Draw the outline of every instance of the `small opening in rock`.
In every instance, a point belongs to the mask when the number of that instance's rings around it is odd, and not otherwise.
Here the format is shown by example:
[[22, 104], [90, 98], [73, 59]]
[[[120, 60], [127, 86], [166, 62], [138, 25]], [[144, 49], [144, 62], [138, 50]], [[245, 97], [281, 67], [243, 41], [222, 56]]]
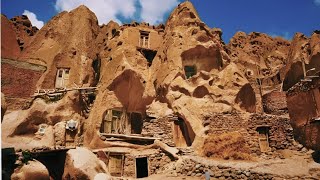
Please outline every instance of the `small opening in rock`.
[[157, 53], [157, 51], [155, 51], [148, 49], [141, 48], [140, 50], [139, 48], [139, 51], [147, 60], [149, 68], [152, 64], [153, 60]]
[[184, 69], [187, 80], [188, 79], [195, 75], [196, 75], [197, 71], [196, 72], [196, 67], [194, 66], [184, 66]]
[[131, 112], [133, 113], [130, 113], [131, 129], [131, 133], [134, 134], [141, 134], [143, 125], [143, 121], [141, 113]]

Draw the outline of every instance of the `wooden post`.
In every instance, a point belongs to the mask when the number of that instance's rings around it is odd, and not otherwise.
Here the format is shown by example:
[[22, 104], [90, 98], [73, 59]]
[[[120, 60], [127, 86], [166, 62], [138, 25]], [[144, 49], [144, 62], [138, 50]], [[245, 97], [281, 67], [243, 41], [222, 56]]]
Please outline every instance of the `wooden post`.
[[306, 71], [305, 67], [305, 63], [302, 59], [301, 63], [302, 61], [302, 66], [304, 78], [306, 77]]

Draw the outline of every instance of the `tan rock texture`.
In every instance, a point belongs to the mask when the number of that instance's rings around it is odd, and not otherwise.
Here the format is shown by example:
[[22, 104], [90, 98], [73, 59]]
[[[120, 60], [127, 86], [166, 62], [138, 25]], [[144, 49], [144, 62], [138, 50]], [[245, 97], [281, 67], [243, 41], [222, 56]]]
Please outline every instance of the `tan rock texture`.
[[[26, 110], [19, 111], [15, 111], [7, 115], [2, 123], [2, 127], [7, 127], [2, 129], [2, 144], [6, 146], [10, 146], [9, 145], [24, 149], [30, 149], [45, 146], [53, 149], [55, 145], [55, 141], [54, 137], [57, 132], [54, 127], [58, 123], [63, 121], [67, 121], [71, 119], [77, 120], [80, 124], [84, 119], [81, 115], [81, 109], [79, 105], [79, 95], [76, 91], [75, 93], [70, 93], [66, 95], [60, 100], [56, 102], [54, 101], [45, 101], [41, 99], [36, 99], [30, 108]], [[42, 124], [46, 126], [45, 131], [43, 135], [39, 134], [39, 129]], [[22, 139], [25, 143], [20, 143]]]
[[31, 41], [33, 36], [38, 32], [38, 28], [34, 26], [33, 27], [31, 22], [26, 15], [22, 15], [20, 16], [16, 16], [10, 19], [11, 22], [16, 33], [18, 45], [19, 45], [20, 50], [23, 50], [26, 45]]
[[[279, 73], [280, 69], [285, 66], [286, 61], [289, 51], [290, 42], [282, 38], [278, 37], [273, 38], [264, 33], [254, 32], [247, 34], [243, 32], [237, 32], [231, 39], [228, 45], [231, 60], [239, 66], [239, 68], [246, 76], [250, 81], [256, 81], [256, 77], [267, 81], [268, 77], [269, 78], [275, 77]], [[268, 85], [280, 84], [281, 80], [277, 81], [269, 82]]]
[[[94, 104], [85, 127], [85, 143], [92, 147], [103, 147], [108, 146], [99, 138], [99, 131], [104, 114], [108, 109], [119, 108], [129, 112], [140, 112], [144, 115], [148, 105], [154, 102], [166, 103], [170, 109], [186, 121], [197, 135], [197, 139], [202, 136], [202, 118], [211, 112], [229, 112], [235, 109], [255, 112], [255, 96], [252, 87], [237, 66], [229, 63], [230, 59], [225, 51], [225, 47], [220, 38], [219, 31], [213, 31], [204, 24], [199, 18], [196, 11], [190, 2], [181, 3], [171, 14], [163, 30], [161, 27], [152, 27], [144, 23], [139, 24], [133, 23], [119, 27], [113, 22], [103, 26], [98, 38], [100, 49], [101, 67], [98, 93]], [[150, 49], [157, 52], [150, 68], [148, 61], [139, 48], [138, 31], [150, 31]], [[197, 75], [187, 80], [184, 70], [184, 66], [196, 66]], [[110, 31], [114, 30], [114, 35], [110, 38]]]
[[7, 19], [7, 17], [1, 14], [1, 58], [6, 58], [15, 59], [19, 56], [20, 52], [20, 49], [16, 39], [16, 34], [11, 22]]
[[80, 86], [87, 86], [94, 85], [94, 71], [92, 67], [92, 61], [96, 58], [95, 49], [96, 46], [95, 39], [98, 33], [99, 28], [96, 16], [85, 6], [81, 6], [72, 11], [60, 13], [51, 20], [38, 32], [36, 34], [33, 39], [25, 48], [20, 59], [37, 64], [43, 65], [47, 67], [47, 71], [43, 75], [38, 82], [37, 88], [51, 89], [55, 88], [55, 80], [58, 68], [69, 68], [70, 78], [66, 86], [69, 87], [77, 85]]
[[76, 179], [93, 180], [97, 174], [102, 173], [107, 173], [107, 168], [105, 164], [97, 158], [97, 156], [92, 152], [88, 149], [84, 148], [79, 148], [79, 147], [75, 149], [70, 149], [67, 153], [66, 157], [64, 174], [63, 175], [63, 179]]
[[28, 161], [28, 164], [24, 164], [22, 167], [18, 167], [14, 172], [11, 177], [12, 180], [29, 180], [33, 179], [42, 180], [49, 180], [50, 178], [49, 173], [45, 166], [43, 164], [36, 160], [31, 160], [33, 161]]
[[21, 53], [20, 50], [26, 43], [30, 41], [32, 36], [36, 33], [36, 29], [32, 25], [28, 18], [25, 16], [18, 16], [13, 18], [9, 20], [3, 15], [1, 15], [1, 87], [1, 91], [5, 93], [7, 97], [8, 109], [12, 110], [21, 109], [27, 100], [33, 93], [36, 88], [34, 87], [42, 74], [46, 69], [46, 67], [40, 65], [27, 63], [18, 59]]
[[[320, 31], [315, 31], [310, 38], [309, 38], [304, 35], [300, 33], [296, 33], [292, 41], [290, 48], [290, 52], [288, 55], [286, 62], [286, 66], [284, 70], [285, 77], [283, 83], [283, 90], [287, 90], [295, 84], [299, 82], [304, 77], [304, 73], [303, 69], [305, 69], [306, 75], [314, 75], [320, 71]], [[315, 68], [314, 71], [310, 69]]]
[[[77, 90], [64, 93], [61, 98], [53, 99], [43, 97], [35, 99], [30, 107], [26, 110], [11, 113], [5, 116], [3, 123], [4, 128], [2, 134], [3, 144], [7, 146], [12, 145], [23, 148], [33, 148], [41, 145], [63, 148], [66, 144], [65, 133], [66, 135], [65, 122], [71, 119], [78, 120], [80, 127], [75, 136], [79, 144], [92, 149], [109, 147], [111, 143], [104, 141], [100, 136], [100, 130], [107, 111], [111, 109], [115, 109], [128, 113], [140, 113], [143, 118], [147, 116], [166, 119], [167, 116], [174, 116], [185, 123], [186, 129], [190, 132], [192, 146], [197, 150], [203, 146], [206, 129], [202, 123], [215, 113], [224, 113], [229, 114], [233, 112], [253, 113], [258, 112], [263, 98], [258, 96], [259, 91], [256, 79], [262, 80], [262, 90], [261, 95], [267, 94], [275, 90], [279, 91], [283, 79], [287, 82], [294, 83], [297, 79], [289, 74], [294, 70], [294, 64], [305, 52], [300, 51], [302, 44], [309, 43], [310, 55], [307, 56], [306, 64], [317, 67], [319, 55], [319, 34], [315, 31], [310, 40], [302, 35], [297, 34], [292, 43], [281, 38], [273, 38], [261, 33], [256, 32], [248, 34], [239, 31], [226, 46], [222, 39], [222, 30], [217, 28], [210, 28], [202, 21], [190, 1], [183, 2], [172, 12], [165, 25], [151, 26], [147, 23], [141, 23], [133, 22], [129, 24], [120, 25], [112, 21], [99, 27], [96, 15], [86, 7], [81, 6], [69, 12], [62, 12], [49, 21], [43, 28], [33, 35], [29, 43], [25, 44], [19, 60], [46, 68], [44, 72], [27, 78], [40, 80], [24, 88], [31, 89], [55, 89], [60, 67], [68, 72], [68, 80], [63, 84], [66, 88], [95, 86], [97, 88], [93, 95], [92, 102], [85, 114], [82, 94]], [[68, 166], [76, 171], [67, 171], [72, 177], [78, 175], [84, 178], [93, 178], [93, 174], [99, 172], [92, 170], [77, 170], [90, 167], [76, 167], [70, 162], [74, 156], [70, 154]], [[42, 124], [46, 127], [45, 135], [39, 135], [38, 130]], [[11, 85], [7, 92], [16, 90]], [[21, 139], [27, 143], [20, 145]], [[7, 69], [6, 77], [10, 77]]]

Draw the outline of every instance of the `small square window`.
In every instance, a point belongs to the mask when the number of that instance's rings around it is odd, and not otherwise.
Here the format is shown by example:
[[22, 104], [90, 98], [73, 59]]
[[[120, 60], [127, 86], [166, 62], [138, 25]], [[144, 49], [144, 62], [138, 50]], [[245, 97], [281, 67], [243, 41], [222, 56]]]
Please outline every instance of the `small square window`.
[[58, 77], [62, 77], [63, 73], [63, 70], [58, 70], [59, 72], [58, 73]]
[[196, 67], [194, 66], [184, 66], [184, 69], [187, 80], [188, 79], [195, 75], [196, 75], [197, 71], [196, 73]]

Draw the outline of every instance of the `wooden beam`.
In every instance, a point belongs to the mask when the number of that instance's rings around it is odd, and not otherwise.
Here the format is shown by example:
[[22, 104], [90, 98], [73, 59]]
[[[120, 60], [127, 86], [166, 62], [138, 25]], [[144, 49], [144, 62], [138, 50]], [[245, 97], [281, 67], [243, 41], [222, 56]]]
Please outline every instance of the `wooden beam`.
[[101, 136], [104, 136], [108, 138], [117, 138], [129, 140], [139, 140], [144, 141], [142, 140], [149, 141], [160, 140], [160, 138], [148, 137], [136, 136], [130, 135], [118, 134], [114, 134], [100, 133]]

